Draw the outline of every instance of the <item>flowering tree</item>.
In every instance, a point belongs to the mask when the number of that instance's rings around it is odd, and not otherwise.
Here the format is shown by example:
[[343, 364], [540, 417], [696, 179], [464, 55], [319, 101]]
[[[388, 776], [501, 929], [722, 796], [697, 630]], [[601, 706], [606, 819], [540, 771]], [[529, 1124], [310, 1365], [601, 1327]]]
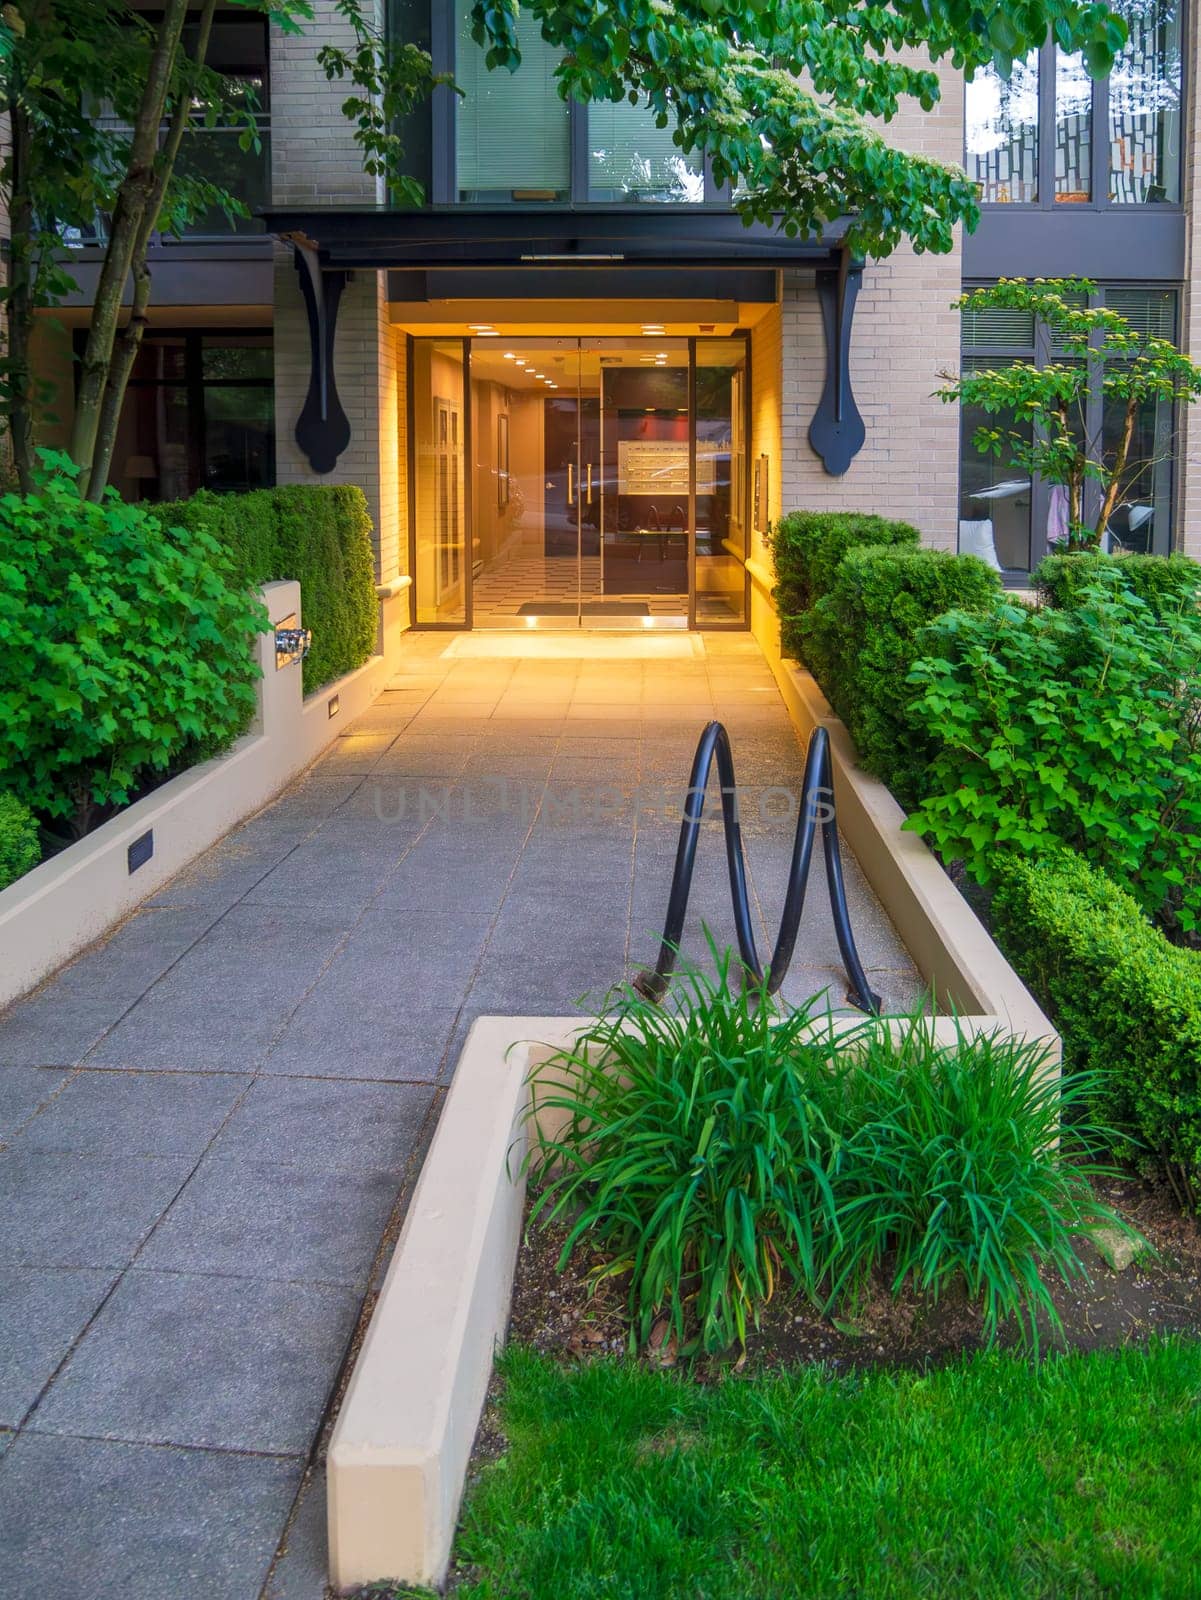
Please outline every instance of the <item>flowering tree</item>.
[[[972, 441], [978, 451], [1062, 488], [1066, 498], [1066, 548], [1091, 550], [1102, 546], [1114, 508], [1129, 494], [1154, 462], [1132, 456], [1131, 447], [1140, 413], [1147, 405], [1187, 403], [1201, 395], [1201, 370], [1168, 339], [1144, 336], [1117, 310], [1087, 304], [1096, 287], [1087, 279], [1003, 279], [993, 286], [964, 293], [958, 305], [969, 314], [1001, 308], [1028, 312], [1049, 330], [1055, 359], [1041, 367], [1027, 360], [960, 374], [938, 392], [942, 400], [977, 407], [996, 420], [978, 427]], [[1098, 371], [1105, 412], [1119, 417], [1117, 431], [1089, 430], [1086, 399]], [[1099, 507], [1086, 525], [1084, 490], [1089, 481], [1100, 485]]]

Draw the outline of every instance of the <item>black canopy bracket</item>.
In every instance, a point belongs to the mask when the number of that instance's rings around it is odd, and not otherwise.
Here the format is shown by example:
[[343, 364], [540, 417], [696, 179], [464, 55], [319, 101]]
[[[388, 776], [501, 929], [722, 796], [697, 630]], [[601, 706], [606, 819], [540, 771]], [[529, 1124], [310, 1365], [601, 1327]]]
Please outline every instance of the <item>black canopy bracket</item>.
[[334, 367], [334, 350], [338, 311], [343, 290], [354, 274], [347, 271], [323, 268], [317, 249], [308, 241], [295, 237], [290, 240], [306, 309], [310, 338], [310, 375], [308, 391], [294, 431], [297, 442], [315, 472], [323, 475], [332, 471], [351, 440], [351, 425], [338, 397]]
[[846, 250], [840, 251], [837, 269], [820, 269], [816, 274], [816, 284], [822, 316], [826, 354], [826, 376], [823, 392], [809, 429], [809, 442], [830, 476], [843, 476], [865, 442], [866, 429], [852, 393], [850, 373], [850, 347], [854, 310], [862, 281], [863, 263], [854, 263]]

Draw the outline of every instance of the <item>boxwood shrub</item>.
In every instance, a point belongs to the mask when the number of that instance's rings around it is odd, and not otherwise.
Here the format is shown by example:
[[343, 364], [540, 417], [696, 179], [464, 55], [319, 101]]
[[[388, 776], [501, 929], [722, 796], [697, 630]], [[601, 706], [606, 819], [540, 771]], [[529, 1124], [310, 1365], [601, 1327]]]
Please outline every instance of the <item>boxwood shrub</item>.
[[204, 490], [187, 500], [158, 508], [167, 524], [188, 530], [203, 529], [227, 548], [240, 579], [247, 585], [289, 579], [300, 582], [303, 625], [313, 630], [312, 650], [303, 665], [304, 692], [309, 693], [362, 665], [375, 650], [378, 613], [370, 519], [363, 492], [355, 486], [291, 485], [236, 495], [215, 495]]
[[869, 547], [849, 550], [838, 567], [831, 590], [798, 620], [804, 656], [835, 710], [848, 727], [865, 769], [888, 782], [904, 805], [910, 806], [918, 795], [923, 776], [940, 743], [936, 734], [920, 729], [909, 713], [917, 689], [906, 681], [920, 653], [919, 636], [927, 625], [948, 610], [982, 611], [995, 605], [1000, 586], [997, 574], [977, 558], [935, 550]]
[[1165, 557], [1128, 554], [1112, 556], [1099, 552], [1080, 552], [1072, 554], [1047, 556], [1033, 572], [1033, 582], [1044, 602], [1057, 608], [1069, 608], [1078, 604], [1100, 573], [1112, 571], [1120, 574], [1123, 584], [1160, 615], [1179, 610], [1184, 603], [1201, 603], [1201, 564], [1181, 555]]
[[1182, 1202], [1195, 1209], [1201, 1201], [1201, 953], [1172, 945], [1146, 920], [1135, 900], [1074, 852], [1064, 851], [1032, 860], [1016, 854], [1000, 856], [994, 865], [993, 929], [1003, 949], [1050, 1014], [1063, 1036], [1066, 1066], [1099, 1073], [1098, 1103], [1092, 1108], [1098, 1120], [1126, 1135], [1119, 1154], [1155, 1164], [1168, 1176]]
[[0, 890], [4, 889], [38, 864], [41, 858], [39, 830], [32, 812], [12, 794], [0, 792]]
[[247, 726], [255, 708], [255, 636], [266, 626], [266, 614], [237, 580], [225, 550], [201, 527], [182, 534], [164, 527], [152, 506], [123, 504], [113, 492], [98, 504], [80, 500], [69, 460], [48, 454], [52, 475], [37, 494], [0, 496], [0, 767], [6, 788], [46, 823], [65, 822], [69, 833], [85, 833], [97, 809], [124, 802], [151, 777], [181, 768], [226, 746]]
[[801, 654], [797, 619], [831, 588], [839, 564], [848, 550], [867, 545], [917, 547], [921, 539], [917, 529], [906, 523], [863, 512], [818, 512], [794, 511], [779, 519], [772, 532], [771, 544], [776, 576], [774, 596], [780, 621], [782, 647], [785, 654], [796, 657]]

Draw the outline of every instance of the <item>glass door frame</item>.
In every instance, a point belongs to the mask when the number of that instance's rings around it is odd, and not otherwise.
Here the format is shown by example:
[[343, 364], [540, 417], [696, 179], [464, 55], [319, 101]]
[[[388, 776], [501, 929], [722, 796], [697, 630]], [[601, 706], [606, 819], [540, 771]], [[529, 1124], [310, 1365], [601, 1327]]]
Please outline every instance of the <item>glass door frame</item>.
[[[746, 632], [750, 626], [750, 575], [747, 564], [752, 555], [752, 459], [753, 388], [751, 338], [748, 332], [740, 330], [728, 335], [687, 335], [688, 488], [687, 503], [687, 632]], [[745, 456], [741, 497], [743, 598], [742, 619], [731, 622], [699, 622], [697, 612], [696, 554], [697, 462], [697, 345], [725, 342], [740, 348], [743, 356], [742, 437]], [[416, 583], [410, 586], [410, 627], [418, 631], [465, 632], [475, 628], [474, 573], [475, 484], [473, 407], [471, 397], [472, 335], [431, 336], [408, 334], [406, 338], [406, 420], [405, 435], [409, 573], [417, 575], [417, 509], [416, 424], [417, 407], [415, 347], [418, 337], [447, 344], [458, 343], [462, 349], [464, 485], [464, 609], [462, 621], [418, 621]], [[583, 501], [581, 489], [582, 442], [577, 409], [576, 462], [576, 522], [577, 614], [573, 625], [561, 631], [584, 631], [582, 583]], [[566, 333], [554, 337], [575, 339], [577, 351], [577, 407], [582, 395], [581, 373], [583, 346], [589, 335]], [[652, 337], [597, 334], [594, 339], [617, 340], [632, 346], [652, 346], [659, 341]], [[522, 337], [518, 334], [510, 336], [516, 344]]]

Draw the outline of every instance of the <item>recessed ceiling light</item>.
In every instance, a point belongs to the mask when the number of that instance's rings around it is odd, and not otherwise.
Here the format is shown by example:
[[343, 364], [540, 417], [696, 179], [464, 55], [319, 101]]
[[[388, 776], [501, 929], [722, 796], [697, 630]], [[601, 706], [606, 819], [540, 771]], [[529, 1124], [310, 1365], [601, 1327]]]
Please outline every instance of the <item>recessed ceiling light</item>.
[[475, 332], [484, 332], [492, 330], [492, 325], [488, 324], [469, 324], [469, 330]]
[[481, 329], [475, 330], [477, 337], [498, 337], [500, 336], [497, 330], [490, 328]]
[[544, 379], [545, 374], [541, 372], [535, 372], [534, 375], [537, 379]]
[[642, 325], [642, 330], [643, 334], [648, 335], [662, 334], [665, 330], [663, 324], [655, 323]]
[[516, 359], [514, 352], [504, 352], [504, 359], [512, 361]]

